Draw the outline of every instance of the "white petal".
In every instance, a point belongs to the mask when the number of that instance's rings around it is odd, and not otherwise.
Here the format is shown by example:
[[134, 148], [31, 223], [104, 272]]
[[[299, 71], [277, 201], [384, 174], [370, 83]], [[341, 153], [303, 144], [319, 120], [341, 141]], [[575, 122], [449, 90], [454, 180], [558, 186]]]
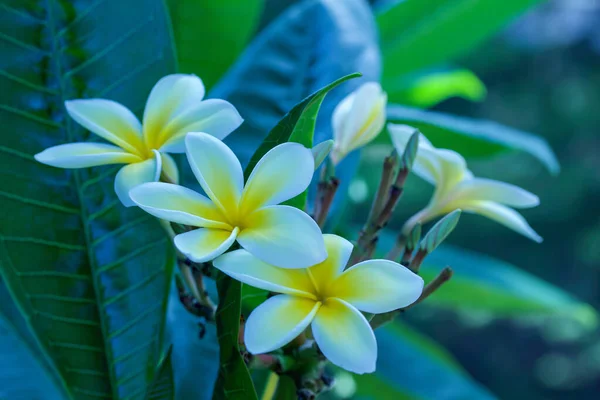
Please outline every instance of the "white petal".
[[246, 215], [261, 207], [278, 204], [291, 198], [303, 192], [310, 184], [314, 171], [314, 161], [311, 151], [298, 143], [285, 143], [275, 147], [265, 154], [255, 166], [245, 186], [240, 213]]
[[238, 207], [243, 187], [243, 172], [239, 161], [234, 154], [224, 143], [212, 136], [204, 133], [189, 133], [185, 138], [187, 158], [193, 172], [203, 189], [211, 199], [226, 215], [233, 216], [237, 215]]
[[201, 79], [194, 75], [180, 74], [173, 74], [164, 77], [158, 81], [152, 90], [148, 98], [144, 112], [143, 123], [144, 137], [150, 148], [158, 148], [162, 143], [158, 142], [159, 135], [165, 126], [173, 119], [188, 108], [196, 105], [202, 101], [205, 93], [205, 89]]
[[535, 195], [517, 186], [503, 182], [489, 179], [478, 178], [474, 178], [460, 183], [454, 190], [452, 195], [457, 201], [466, 200], [473, 200], [492, 201], [514, 207], [525, 208], [539, 206], [539, 198]]
[[324, 292], [330, 285], [344, 270], [349, 260], [354, 247], [353, 244], [344, 238], [333, 234], [323, 234], [324, 241], [327, 254], [327, 259], [320, 263], [310, 268], [309, 270], [319, 291]]
[[[435, 149], [423, 134], [420, 134], [417, 155], [413, 168], [413, 172], [426, 181], [434, 185], [440, 180], [440, 167]], [[389, 123], [387, 126], [392, 142], [398, 154], [402, 155], [410, 138], [417, 129], [407, 125], [393, 124]]]
[[358, 374], [369, 373], [375, 370], [377, 355], [377, 346], [374, 333], [365, 317], [355, 308], [342, 300], [330, 298], [320, 308], [312, 323], [312, 329], [313, 335], [320, 349], [328, 360], [340, 367]]
[[205, 262], [210, 261], [219, 256], [229, 249], [234, 242], [239, 231], [237, 227], [233, 231], [207, 228], [200, 228], [195, 230], [177, 235], [174, 240], [175, 245], [179, 251], [192, 261], [197, 262]]
[[213, 265], [224, 273], [241, 282], [258, 288], [274, 292], [300, 296], [310, 298], [316, 298], [313, 294], [314, 290], [309, 277], [305, 269], [287, 269], [279, 268], [261, 261], [246, 250], [237, 250], [227, 253], [214, 260]]
[[284, 346], [290, 342], [305, 330], [313, 319], [319, 308], [319, 303], [305, 298], [286, 295], [278, 295], [267, 300], [253, 311], [248, 318], [245, 325], [244, 340], [247, 350], [253, 354], [261, 354], [270, 352]]
[[110, 100], [100, 99], [87, 99], [83, 100], [71, 100], [65, 102], [65, 106], [68, 113], [74, 120], [87, 129], [99, 136], [109, 141], [134, 154], [139, 154], [144, 149], [141, 131], [141, 124], [132, 112], [121, 104]]
[[405, 307], [416, 301], [422, 293], [424, 283], [422, 278], [405, 267], [392, 261], [386, 260], [368, 260], [355, 265], [344, 272], [332, 285], [329, 290], [328, 295], [342, 299], [351, 304], [359, 310], [371, 313], [382, 313]]
[[70, 143], [51, 147], [35, 155], [35, 159], [39, 162], [56, 167], [65, 168], [83, 168], [101, 165], [125, 163], [133, 163], [141, 161], [140, 157], [124, 151], [119, 147], [102, 143]]
[[168, 180], [172, 183], [179, 184], [179, 173], [177, 165], [174, 159], [170, 155], [165, 153], [161, 153], [162, 163], [162, 171], [166, 176]]
[[209, 99], [191, 107], [182, 112], [175, 118], [170, 121], [160, 134], [159, 142], [164, 143], [161, 147], [161, 151], [176, 153], [180, 153], [185, 151], [185, 135], [190, 132], [204, 132], [222, 140], [242, 124], [243, 120], [233, 105], [226, 101], [217, 99]]
[[327, 256], [322, 235], [318, 225], [305, 213], [293, 207], [280, 205], [262, 208], [249, 215], [243, 222], [243, 228], [238, 238], [240, 245], [258, 258], [270, 264], [283, 268], [307, 268], [323, 261]]
[[539, 243], [543, 241], [542, 237], [540, 236], [534, 231], [521, 214], [512, 209], [497, 203], [491, 202], [474, 202], [471, 204], [467, 204], [463, 206], [463, 211], [468, 212], [476, 213], [491, 219], [502, 224], [515, 231]]
[[130, 198], [142, 209], [155, 217], [169, 221], [192, 226], [221, 229], [232, 230], [231, 226], [225, 222], [222, 215], [216, 206], [206, 197], [182, 186], [159, 182], [152, 182], [138, 186], [130, 191]]
[[353, 91], [338, 103], [333, 112], [332, 117], [332, 124], [334, 141], [336, 146], [346, 147], [348, 138], [345, 134], [349, 116], [357, 91]]
[[144, 161], [127, 165], [120, 169], [115, 178], [115, 191], [122, 204], [128, 207], [134, 206], [136, 204], [130, 199], [129, 192], [135, 187], [144, 183], [153, 182], [159, 180], [161, 169], [161, 159], [158, 152], [154, 151], [155, 157]]

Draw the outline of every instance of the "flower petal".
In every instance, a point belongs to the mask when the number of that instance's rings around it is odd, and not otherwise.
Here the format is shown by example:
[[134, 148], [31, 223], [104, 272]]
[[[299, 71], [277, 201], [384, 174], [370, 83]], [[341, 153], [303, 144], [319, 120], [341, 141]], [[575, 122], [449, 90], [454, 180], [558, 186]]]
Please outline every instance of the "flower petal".
[[327, 254], [327, 259], [320, 263], [313, 266], [309, 269], [320, 292], [326, 292], [327, 288], [343, 271], [347, 264], [353, 250], [353, 246], [351, 242], [342, 237], [331, 234], [323, 234], [323, 237]]
[[243, 221], [244, 227], [238, 238], [238, 243], [255, 256], [268, 263], [283, 268], [306, 268], [323, 261], [327, 257], [322, 234], [317, 224], [305, 213], [293, 207], [279, 205], [262, 208], [252, 213]]
[[293, 295], [315, 299], [313, 287], [305, 269], [289, 269], [279, 268], [261, 261], [246, 250], [236, 250], [227, 253], [214, 260], [213, 265], [224, 273], [241, 282], [258, 288], [274, 292]]
[[204, 132], [222, 140], [242, 124], [243, 120], [239, 113], [233, 105], [226, 101], [218, 99], [209, 99], [186, 109], [168, 123], [161, 133], [158, 142], [164, 144], [160, 147], [161, 151], [176, 153], [181, 153], [185, 151], [185, 135], [190, 132]]
[[362, 311], [372, 313], [382, 313], [405, 307], [416, 301], [422, 293], [424, 283], [422, 278], [405, 267], [395, 262], [387, 260], [368, 260], [355, 265], [344, 272], [329, 288], [328, 295], [342, 299]]
[[39, 162], [56, 167], [65, 168], [83, 168], [101, 165], [125, 163], [133, 163], [141, 161], [141, 158], [133, 154], [127, 152], [116, 146], [102, 143], [70, 143], [51, 147], [35, 155], [35, 159]]
[[273, 148], [262, 157], [254, 168], [246, 184], [242, 199], [242, 204], [240, 209], [241, 215], [246, 215], [261, 207], [278, 204], [303, 192], [310, 184], [314, 171], [314, 159], [310, 150], [297, 143], [284, 143]]
[[102, 99], [87, 99], [83, 100], [71, 100], [65, 102], [65, 106], [68, 113], [74, 120], [85, 128], [108, 141], [113, 143], [134, 154], [139, 154], [143, 148], [142, 129], [141, 124], [132, 112], [121, 104], [110, 100]]
[[222, 215], [217, 207], [206, 197], [182, 186], [159, 182], [151, 182], [138, 186], [130, 191], [130, 197], [141, 209], [158, 218], [177, 223], [199, 227], [232, 230], [233, 228], [225, 222]]
[[377, 346], [375, 336], [368, 322], [362, 314], [351, 305], [339, 299], [329, 298], [320, 308], [312, 323], [312, 329], [313, 335], [320, 349], [328, 360], [340, 367], [358, 374], [369, 373], [375, 370], [377, 355]]
[[248, 318], [245, 325], [244, 340], [247, 350], [253, 354], [267, 353], [277, 349], [289, 343], [306, 329], [319, 309], [319, 303], [305, 298], [286, 295], [278, 295], [267, 300], [253, 311]]
[[174, 240], [175, 245], [179, 251], [192, 261], [197, 262], [205, 262], [210, 261], [219, 256], [229, 249], [234, 242], [239, 231], [237, 227], [233, 231], [207, 228], [200, 228], [188, 232], [177, 235]]
[[[424, 180], [434, 185], [440, 180], [439, 164], [435, 149], [426, 137], [420, 133], [417, 156], [413, 167], [413, 171]], [[409, 139], [417, 129], [407, 125], [395, 124], [389, 123], [387, 126], [392, 142], [398, 154], [403, 154]]]
[[188, 108], [196, 105], [202, 101], [205, 93], [205, 89], [201, 79], [194, 75], [180, 74], [173, 74], [164, 77], [158, 81], [152, 90], [149, 96], [145, 107], [143, 121], [144, 139], [150, 148], [160, 148], [158, 140], [161, 133], [168, 123]]
[[543, 238], [533, 230], [522, 215], [510, 208], [497, 203], [486, 201], [481, 201], [463, 205], [463, 211], [467, 212], [476, 213], [491, 219], [539, 243], [543, 242]]
[[179, 173], [177, 165], [174, 159], [170, 155], [165, 153], [161, 153], [162, 163], [162, 171], [166, 176], [168, 180], [172, 183], [179, 184]]
[[203, 189], [215, 204], [228, 216], [236, 217], [243, 187], [243, 172], [239, 161], [234, 154], [223, 142], [208, 134], [194, 132], [187, 135], [185, 140], [188, 160], [192, 170]]
[[525, 208], [534, 207], [539, 205], [539, 197], [517, 186], [503, 182], [489, 179], [479, 178], [473, 178], [460, 183], [454, 190], [452, 195], [457, 203], [463, 200], [471, 200], [492, 201], [514, 207]]
[[134, 206], [135, 204], [128, 194], [135, 187], [144, 183], [153, 182], [158, 180], [160, 176], [162, 162], [158, 152], [154, 151], [155, 157], [144, 161], [127, 165], [120, 169], [116, 176], [114, 185], [116, 193], [122, 204], [128, 207]]

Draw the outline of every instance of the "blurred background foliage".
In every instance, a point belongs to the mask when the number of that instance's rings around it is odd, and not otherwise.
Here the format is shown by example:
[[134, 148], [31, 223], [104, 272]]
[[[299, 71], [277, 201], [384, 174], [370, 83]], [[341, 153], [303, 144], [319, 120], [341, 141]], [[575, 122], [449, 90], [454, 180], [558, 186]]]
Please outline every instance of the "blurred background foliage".
[[[427, 281], [448, 263], [456, 272], [454, 279], [428, 300], [377, 332], [379, 347], [378, 373], [360, 377], [332, 368], [337, 383], [326, 399], [593, 399], [600, 390], [600, 335], [596, 311], [600, 306], [600, 177], [599, 138], [600, 70], [600, 4], [595, 0], [342, 0], [224, 0], [220, 1], [166, 0], [164, 10], [158, 0], [145, 12], [138, 0], [123, 0], [118, 29], [106, 30], [116, 3], [97, 1], [49, 2], [4, 0], [0, 3], [1, 83], [10, 82], [0, 96], [14, 132], [24, 127], [13, 107], [23, 81], [13, 79], [23, 62], [33, 64], [29, 41], [43, 49], [49, 45], [47, 30], [37, 29], [52, 6], [59, 11], [58, 44], [74, 40], [82, 47], [60, 55], [75, 66], [69, 96], [91, 96], [105, 87], [139, 114], [141, 99], [156, 77], [176, 70], [171, 65], [171, 50], [176, 50], [179, 71], [201, 75], [212, 97], [223, 97], [234, 103], [247, 122], [226, 140], [245, 164], [271, 127], [301, 99], [343, 75], [359, 70], [367, 80], [380, 80], [390, 97], [389, 119], [417, 126], [437, 145], [463, 152], [475, 174], [513, 183], [539, 195], [542, 205], [523, 214], [545, 240], [540, 246], [482, 217], [465, 214], [446, 244], [426, 260], [422, 273]], [[167, 310], [167, 336], [174, 345], [172, 362], [178, 398], [210, 398], [219, 360], [214, 327], [208, 325], [203, 339], [198, 338], [198, 320], [185, 313], [173, 291]], [[385, 132], [366, 149], [347, 158], [338, 170], [343, 184], [331, 227], [351, 238], [365, 219], [378, 181], [383, 157], [392, 149]], [[36, 360], [40, 348], [4, 285], [0, 285], [0, 379], [23, 390], [17, 378], [23, 374], [48, 369], [47, 360]], [[393, 241], [395, 230], [427, 201], [433, 190], [430, 186], [412, 175], [395, 217], [381, 241], [381, 252]], [[336, 102], [362, 82], [354, 79], [331, 93], [322, 106], [314, 142], [331, 138], [330, 115]], [[20, 392], [23, 398], [63, 397], [50, 377], [41, 376], [38, 386]], [[50, 113], [40, 101], [26, 97], [22, 106], [28, 116], [59, 118], [61, 105], [52, 105]], [[53, 83], [36, 68], [30, 68], [26, 79]], [[167, 43], [164, 24], [168, 12], [172, 21], [173, 44]], [[3, 213], [2, 234], [11, 233], [13, 216]], [[92, 170], [91, 176], [109, 189], [108, 175]], [[112, 190], [106, 190], [97, 197], [110, 206]], [[41, 145], [37, 142], [17, 155], [36, 153]], [[143, 54], [141, 63], [128, 56], [127, 49]], [[158, 26], [154, 36], [141, 29], [149, 23]], [[253, 374], [260, 394], [264, 376]], [[118, 215], [109, 219], [115, 227], [126, 218]], [[137, 22], [133, 10], [150, 14]], [[27, 359], [16, 374], [12, 364]], [[131, 393], [143, 393], [144, 387], [130, 386]], [[113, 380], [109, 381], [116, 393], [123, 388]], [[157, 42], [163, 46], [159, 52], [150, 51]], [[131, 245], [123, 242], [121, 251], [131, 251]], [[90, 65], [99, 70], [85, 76]], [[3, 209], [13, 204], [4, 198]], [[143, 376], [147, 384], [153, 373]], [[147, 286], [149, 299], [155, 293]]]

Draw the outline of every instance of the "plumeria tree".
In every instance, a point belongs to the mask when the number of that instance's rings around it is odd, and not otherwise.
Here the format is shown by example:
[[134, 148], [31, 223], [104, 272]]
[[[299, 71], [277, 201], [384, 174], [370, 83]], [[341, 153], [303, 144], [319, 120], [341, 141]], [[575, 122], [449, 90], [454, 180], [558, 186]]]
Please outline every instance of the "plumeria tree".
[[[471, 306], [485, 301], [473, 285], [527, 313], [565, 314], [588, 325], [595, 321], [595, 312], [569, 295], [520, 271], [512, 273], [512, 282], [472, 277], [442, 246], [465, 211], [491, 219], [538, 243], [543, 240], [515, 209], [538, 206], [538, 196], [509, 183], [473, 176], [460, 149], [476, 149], [479, 156], [520, 149], [536, 157], [553, 172], [559, 167], [544, 140], [522, 131], [419, 109], [461, 93], [453, 70], [430, 68], [450, 61], [536, 1], [510, 0], [495, 14], [493, 2], [484, 1], [466, 12], [454, 1], [416, 2], [383, 2], [316, 0], [299, 1], [277, 16], [259, 0], [223, 2], [142, 0], [3, 3], [0, 11], [7, 22], [0, 35], [7, 42], [0, 71], [0, 109], [6, 131], [0, 144], [5, 180], [1, 194], [0, 267], [0, 399], [277, 399], [426, 397], [404, 377], [400, 367], [390, 375], [389, 360], [401, 343], [409, 343], [419, 361], [439, 366], [432, 356], [443, 350], [401, 324], [402, 315], [431, 303], [459, 309], [460, 303], [443, 295], [455, 282], [463, 291], [460, 300]], [[357, 175], [361, 150], [380, 145], [387, 152], [373, 165], [369, 206], [360, 225], [344, 222], [348, 188]], [[398, 206], [412, 174], [433, 185], [434, 193], [414, 215], [402, 220]], [[458, 369], [444, 365], [438, 370], [468, 398], [492, 398], [491, 394]], [[420, 26], [399, 34], [391, 26], [414, 23]], [[537, 293], [521, 290], [524, 282], [543, 289]], [[267, 25], [251, 42], [261, 16]], [[472, 23], [472, 32], [459, 32], [456, 26]], [[454, 11], [435, 19], [440, 8]], [[437, 351], [423, 351], [424, 343]]]

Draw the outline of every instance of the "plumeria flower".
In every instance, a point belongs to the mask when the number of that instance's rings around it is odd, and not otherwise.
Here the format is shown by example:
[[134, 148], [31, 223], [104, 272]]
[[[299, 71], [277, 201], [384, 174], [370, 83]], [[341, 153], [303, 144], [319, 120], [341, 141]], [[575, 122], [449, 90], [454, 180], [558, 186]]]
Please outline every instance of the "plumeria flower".
[[67, 113], [79, 124], [112, 144], [89, 142], [64, 144], [49, 148], [34, 156], [38, 161], [48, 165], [63, 168], [81, 168], [112, 164], [126, 164], [117, 174], [115, 181], [115, 191], [124, 206], [134, 206], [128, 195], [130, 189], [144, 182], [158, 181], [162, 171], [169, 180], [176, 182], [178, 178], [178, 171], [175, 162], [167, 153], [184, 153], [184, 137], [187, 132], [201, 130], [220, 139], [224, 138], [241, 124], [243, 120], [233, 105], [223, 100], [215, 99], [203, 100], [205, 90], [202, 81], [195, 75], [174, 74], [161, 78], [152, 90], [146, 104], [142, 124], [129, 109], [114, 101], [103, 99], [70, 100], [65, 102]]
[[185, 140], [187, 157], [192, 170], [204, 191], [210, 199], [189, 189], [177, 185], [157, 182], [140, 185], [129, 193], [136, 204], [149, 213], [161, 219], [200, 228], [175, 236], [175, 246], [192, 261], [203, 262], [211, 260], [225, 252], [236, 240], [245, 249], [263, 261], [285, 268], [304, 268], [322, 261], [327, 257], [320, 228], [307, 214], [296, 208], [278, 204], [303, 192], [309, 185], [314, 172], [314, 162], [311, 150], [297, 143], [285, 143], [275, 147], [265, 154], [255, 166], [244, 187], [244, 177], [240, 163], [234, 154], [223, 142], [205, 133], [189, 133]]
[[333, 163], [337, 164], [350, 152], [369, 143], [380, 133], [386, 120], [387, 93], [383, 92], [379, 83], [373, 82], [367, 82], [344, 98], [336, 107], [332, 116], [333, 134], [335, 142], [331, 157]]
[[[519, 187], [504, 182], [488, 179], [474, 177], [471, 171], [467, 168], [465, 160], [460, 154], [450, 150], [436, 148], [421, 134], [419, 140], [418, 152], [413, 169], [415, 173], [423, 179], [435, 185], [435, 192], [427, 207], [416, 214], [407, 223], [404, 229], [409, 231], [418, 222], [424, 223], [432, 219], [458, 209], [468, 212], [479, 214], [500, 223], [537, 242], [541, 242], [542, 238], [532, 229], [523, 216], [509, 207], [522, 208], [533, 207], [539, 205], [539, 197]], [[397, 152], [401, 154], [415, 129], [405, 125], [388, 124], [388, 129]]]
[[418, 299], [423, 289], [423, 279], [401, 265], [389, 260], [370, 260], [359, 263], [344, 271], [354, 246], [342, 237], [326, 234], [324, 238], [328, 256], [325, 261], [306, 269], [282, 269], [261, 261], [245, 250], [238, 250], [225, 254], [214, 261], [214, 266], [231, 277], [251, 286], [281, 294], [271, 297], [253, 311], [246, 321], [244, 339], [247, 350], [254, 354], [268, 353], [287, 344], [300, 334], [310, 325], [315, 340], [323, 354], [333, 363], [347, 370], [360, 374], [374, 371], [377, 357], [376, 339], [369, 323], [360, 311], [371, 313], [383, 313], [408, 306]]

